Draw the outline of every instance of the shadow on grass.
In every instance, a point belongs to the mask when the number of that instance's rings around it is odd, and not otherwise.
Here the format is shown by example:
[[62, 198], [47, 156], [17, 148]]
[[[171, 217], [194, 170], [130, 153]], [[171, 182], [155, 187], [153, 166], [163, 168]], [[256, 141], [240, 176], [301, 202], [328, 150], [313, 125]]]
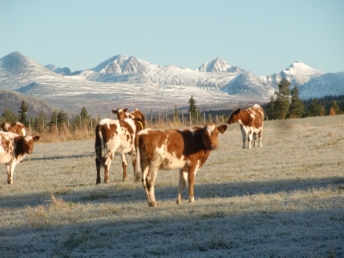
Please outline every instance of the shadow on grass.
[[[318, 189], [326, 187], [330, 185], [333, 186], [344, 184], [344, 177], [330, 177], [318, 179], [302, 179], [288, 180], [266, 181], [252, 182], [208, 184], [197, 185], [197, 179], [195, 185], [195, 199], [210, 198], [228, 198], [247, 195], [260, 194], [266, 194], [282, 192], [291, 192], [299, 190], [303, 191], [309, 189]], [[84, 202], [115, 203], [142, 202], [146, 202], [146, 197], [141, 182], [137, 182], [133, 184], [128, 184], [126, 189], [122, 184], [119, 188], [117, 183], [113, 183], [96, 185], [86, 190], [74, 191], [71, 193], [60, 194], [57, 192], [51, 192], [55, 195], [60, 195], [65, 201], [86, 203]], [[0, 207], [15, 208], [19, 207], [43, 205], [52, 198], [49, 193], [34, 193], [7, 197], [0, 197]], [[159, 187], [159, 180], [157, 180], [155, 191], [156, 201], [161, 201], [176, 200], [178, 189], [178, 181], [175, 186]], [[183, 199], [188, 199], [188, 186], [186, 186], [183, 192]], [[12, 185], [5, 185], [0, 187], [10, 187]]]
[[83, 155], [78, 155], [60, 156], [54, 156], [48, 157], [50, 156], [37, 157], [31, 158], [27, 156], [25, 157], [24, 161], [38, 161], [51, 160], [68, 159], [79, 158], [90, 157], [94, 157], [95, 159], [95, 154], [81, 154]]

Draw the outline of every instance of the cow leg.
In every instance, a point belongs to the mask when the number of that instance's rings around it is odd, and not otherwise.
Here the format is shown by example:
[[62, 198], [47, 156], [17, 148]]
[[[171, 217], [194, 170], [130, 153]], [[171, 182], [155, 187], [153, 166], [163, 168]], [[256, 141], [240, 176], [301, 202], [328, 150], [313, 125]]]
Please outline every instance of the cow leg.
[[184, 189], [187, 181], [188, 175], [189, 174], [185, 171], [183, 171], [182, 168], [179, 172], [179, 187], [178, 194], [177, 198], [176, 203], [179, 204], [182, 202], [182, 192]]
[[122, 154], [121, 157], [122, 161], [123, 175], [123, 180], [124, 182], [127, 178], [127, 163], [126, 154]]
[[243, 143], [242, 148], [244, 149], [246, 146], [245, 147], [246, 143], [245, 145], [246, 139], [246, 133], [242, 125], [240, 125], [241, 130], [242, 134], [242, 139]]
[[155, 198], [155, 182], [158, 170], [158, 167], [154, 167], [150, 166], [149, 168], [149, 172], [147, 178], [147, 184], [149, 199], [148, 197], [149, 202], [149, 206], [151, 207], [155, 207], [157, 206]]
[[96, 162], [96, 166], [97, 174], [96, 184], [100, 184], [101, 182], [100, 174], [101, 166], [101, 161], [97, 158], [99, 157], [96, 157], [95, 162]]
[[[136, 172], [135, 167], [136, 169], [136, 152], [134, 148], [131, 153], [132, 159], [132, 164], [133, 166], [134, 178], [138, 175], [135, 174]], [[135, 179], [135, 181], [137, 181], [140, 179]]]
[[263, 133], [261, 130], [258, 134], [259, 142], [259, 147], [262, 147], [262, 139]]
[[152, 184], [151, 179], [152, 175], [149, 168], [148, 163], [145, 161], [144, 160], [141, 164], [142, 171], [142, 179], [141, 179], [146, 195], [149, 207], [155, 207], [152, 205], [152, 201], [154, 201], [156, 207], [156, 203], [154, 197], [152, 200], [151, 195], [151, 190]]
[[112, 160], [114, 155], [115, 154], [110, 151], [108, 151], [108, 152], [104, 159], [104, 165], [105, 169], [104, 174], [104, 183], [108, 183], [109, 181], [109, 172], [111, 165]]
[[251, 144], [253, 136], [253, 135], [252, 131], [249, 131], [247, 135], [249, 136], [247, 136], [248, 144], [248, 148], [251, 149]]
[[15, 161], [10, 162], [12, 163], [6, 165], [7, 175], [7, 183], [9, 184], [13, 184], [13, 179], [14, 169], [16, 164]]
[[196, 173], [197, 169], [193, 167], [192, 167], [190, 168], [189, 169], [188, 175], [189, 191], [189, 203], [193, 203], [194, 201], [194, 185]]
[[253, 133], [253, 146], [255, 149], [256, 145], [255, 147], [256, 139], [257, 134], [255, 133]]

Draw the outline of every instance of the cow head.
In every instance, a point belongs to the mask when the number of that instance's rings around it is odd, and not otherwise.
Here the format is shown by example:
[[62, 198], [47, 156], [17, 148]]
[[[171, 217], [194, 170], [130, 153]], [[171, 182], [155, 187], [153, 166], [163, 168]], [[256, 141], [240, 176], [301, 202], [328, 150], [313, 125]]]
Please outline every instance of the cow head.
[[19, 152], [22, 154], [26, 153], [28, 154], [32, 154], [33, 150], [34, 142], [36, 142], [39, 140], [40, 136], [36, 135], [38, 136], [22, 136], [15, 138], [15, 140], [17, 143], [17, 148], [19, 149], [15, 150]]
[[139, 109], [135, 108], [136, 109], [132, 112], [130, 112], [130, 117], [134, 120], [138, 120], [142, 125], [142, 129], [145, 129], [146, 127], [145, 117], [141, 111]]
[[117, 115], [117, 119], [120, 120], [122, 120], [129, 117], [129, 113], [127, 113], [128, 109], [127, 108], [123, 109], [121, 108], [117, 108], [117, 110], [112, 110], [112, 113]]
[[219, 133], [223, 134], [226, 130], [227, 129], [227, 125], [221, 125], [217, 127], [216, 126], [216, 125], [212, 123], [208, 123], [201, 129], [195, 129], [198, 130], [202, 130], [202, 136], [203, 142], [207, 149], [212, 150], [214, 150], [218, 148], [218, 135]]
[[236, 123], [240, 120], [239, 111], [240, 113], [240, 108], [236, 109], [235, 111], [233, 111], [228, 120], [227, 123], [230, 125], [234, 123]]

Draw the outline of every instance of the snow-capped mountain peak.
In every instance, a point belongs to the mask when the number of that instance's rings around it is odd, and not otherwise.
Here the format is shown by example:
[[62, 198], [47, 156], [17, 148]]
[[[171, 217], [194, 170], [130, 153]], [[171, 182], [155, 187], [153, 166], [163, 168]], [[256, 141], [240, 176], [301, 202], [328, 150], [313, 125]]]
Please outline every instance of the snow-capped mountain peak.
[[314, 76], [312, 75], [318, 75], [323, 74], [323, 72], [315, 69], [299, 61], [296, 61], [290, 65], [289, 68], [285, 69], [284, 72], [286, 74], [292, 75], [301, 74]]
[[147, 69], [150, 65], [150, 63], [141, 60], [134, 56], [128, 56], [130, 57], [125, 56], [117, 55], [103, 62], [91, 70], [92, 70], [99, 73], [106, 74], [135, 74], [141, 71], [143, 71]]
[[263, 82], [266, 85], [271, 85], [276, 89], [278, 89], [278, 84], [282, 79], [286, 79], [290, 82], [292, 86], [296, 86], [298, 87], [304, 84], [309, 80], [312, 78], [315, 78], [320, 76], [324, 73], [322, 71], [314, 69], [311, 67], [299, 61], [294, 61], [296, 62], [292, 63], [289, 67], [282, 71], [278, 73], [268, 76], [263, 76], [259, 77], [259, 80]]
[[245, 71], [240, 68], [236, 66], [232, 66], [227, 63], [223, 58], [216, 58], [212, 60], [201, 65], [198, 69], [198, 71], [203, 72], [238, 72]]

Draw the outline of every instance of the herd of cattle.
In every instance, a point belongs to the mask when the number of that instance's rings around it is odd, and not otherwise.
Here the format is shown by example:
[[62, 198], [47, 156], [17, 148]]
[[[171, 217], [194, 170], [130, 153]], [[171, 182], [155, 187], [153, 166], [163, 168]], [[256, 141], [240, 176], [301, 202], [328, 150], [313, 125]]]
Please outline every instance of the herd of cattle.
[[[131, 112], [126, 109], [119, 109], [111, 111], [117, 115], [117, 119], [103, 119], [97, 124], [95, 132], [95, 146], [97, 179], [96, 184], [101, 183], [100, 171], [104, 166], [104, 183], [109, 183], [109, 170], [115, 154], [120, 154], [122, 159], [123, 179], [127, 178], [127, 170], [128, 163], [125, 154], [129, 153], [132, 157], [135, 181], [141, 180], [150, 207], [156, 207], [156, 202], [154, 188], [155, 182], [159, 169], [166, 170], [179, 169], [179, 189], [176, 201], [178, 205], [182, 200], [182, 192], [188, 181], [189, 189], [189, 203], [194, 202], [194, 184], [196, 173], [203, 165], [209, 156], [211, 151], [218, 149], [218, 137], [219, 133], [223, 134], [227, 130], [227, 125], [216, 126], [212, 123], [208, 123], [203, 127], [195, 127], [183, 130], [173, 129], [166, 130], [146, 128], [146, 122], [143, 114], [138, 108]], [[13, 184], [13, 173], [16, 165], [22, 161], [26, 154], [32, 154], [34, 142], [38, 141], [41, 136], [27, 136], [24, 124], [17, 122], [12, 124], [6, 123], [0, 123], [0, 163], [5, 164], [7, 172], [7, 184]], [[254, 106], [244, 109], [237, 109], [230, 115], [227, 124], [239, 123], [242, 134], [243, 148], [246, 148], [246, 139], [248, 148], [254, 147], [258, 135], [259, 141], [259, 146], [262, 147], [262, 142], [264, 118], [264, 111], [260, 105], [256, 104]]]

